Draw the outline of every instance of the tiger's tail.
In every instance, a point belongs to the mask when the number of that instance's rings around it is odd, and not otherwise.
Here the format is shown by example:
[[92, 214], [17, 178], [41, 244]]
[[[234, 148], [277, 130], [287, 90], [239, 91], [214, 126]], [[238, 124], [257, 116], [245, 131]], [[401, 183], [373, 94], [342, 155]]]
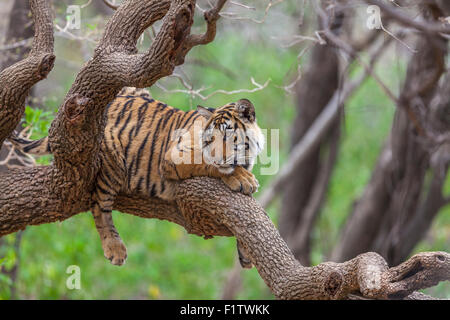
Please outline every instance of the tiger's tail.
[[27, 154], [40, 155], [44, 155], [51, 154], [51, 152], [47, 137], [37, 140], [30, 140], [19, 136], [15, 133], [12, 133], [8, 139], [14, 146], [14, 147], [22, 152]]

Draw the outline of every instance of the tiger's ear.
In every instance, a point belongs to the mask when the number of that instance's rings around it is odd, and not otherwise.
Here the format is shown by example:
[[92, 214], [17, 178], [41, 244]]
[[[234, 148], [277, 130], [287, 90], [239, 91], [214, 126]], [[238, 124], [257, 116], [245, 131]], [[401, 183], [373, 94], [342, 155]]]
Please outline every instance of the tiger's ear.
[[240, 99], [236, 104], [237, 109], [239, 113], [239, 115], [244, 121], [249, 122], [254, 122], [256, 117], [255, 114], [255, 109], [252, 103], [247, 99]]
[[209, 109], [199, 105], [198, 104], [197, 109], [198, 113], [204, 117], [204, 118], [209, 119], [210, 119], [213, 113], [213, 112], [209, 110]]

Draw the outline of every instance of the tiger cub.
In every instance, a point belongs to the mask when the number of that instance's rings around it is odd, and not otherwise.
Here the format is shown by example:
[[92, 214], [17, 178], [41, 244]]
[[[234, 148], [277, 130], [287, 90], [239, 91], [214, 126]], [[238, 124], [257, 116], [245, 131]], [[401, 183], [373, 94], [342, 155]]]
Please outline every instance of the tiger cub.
[[[127, 256], [127, 251], [114, 225], [111, 214], [115, 198], [119, 193], [138, 194], [170, 200], [174, 198], [175, 184], [180, 180], [198, 176], [207, 176], [221, 179], [231, 190], [248, 194], [254, 193], [258, 187], [258, 183], [251, 171], [257, 156], [263, 148], [264, 138], [256, 122], [254, 105], [246, 98], [214, 109], [198, 106], [197, 110], [183, 111], [152, 99], [146, 90], [125, 87], [106, 108], [107, 119], [100, 151], [100, 168], [96, 182], [92, 211], [96, 227], [100, 236], [105, 257], [115, 265], [123, 265]], [[10, 139], [13, 144], [23, 152], [40, 155], [52, 153], [47, 137], [36, 141], [27, 140], [13, 135]], [[237, 242], [239, 257], [242, 266], [248, 269], [252, 266]]]

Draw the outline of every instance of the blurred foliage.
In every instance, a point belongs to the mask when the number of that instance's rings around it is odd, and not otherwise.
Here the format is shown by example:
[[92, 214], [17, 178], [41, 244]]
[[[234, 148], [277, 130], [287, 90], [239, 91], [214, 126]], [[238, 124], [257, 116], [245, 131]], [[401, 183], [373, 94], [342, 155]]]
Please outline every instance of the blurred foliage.
[[[64, 222], [28, 227], [24, 234], [19, 253], [13, 249], [14, 235], [5, 236], [0, 251], [0, 265], [8, 270], [20, 255], [21, 262], [16, 287], [20, 299], [216, 299], [220, 297], [228, 272], [233, 265], [236, 254], [235, 238], [218, 237], [206, 241], [199, 237], [187, 234], [180, 226], [165, 221], [144, 219], [114, 211], [115, 224], [128, 249], [128, 259], [123, 267], [112, 266], [104, 257], [99, 239], [90, 213], [82, 213]], [[296, 77], [298, 48], [283, 49], [273, 43], [270, 37], [263, 32], [251, 34], [239, 31], [242, 25], [237, 24], [220, 30], [217, 39], [208, 46], [194, 48], [187, 58], [186, 64], [174, 72], [185, 74], [197, 88], [204, 86], [210, 87], [205, 94], [218, 89], [231, 90], [253, 87], [250, 81], [252, 76], [259, 84], [271, 79], [269, 86], [262, 91], [229, 95], [217, 94], [206, 101], [180, 93], [168, 93], [154, 86], [150, 91], [154, 98], [185, 110], [193, 108], [198, 104], [214, 107], [245, 97], [254, 103], [260, 128], [280, 130], [280, 168], [286, 159], [290, 142], [290, 127], [296, 113], [295, 98], [279, 88], [288, 84]], [[395, 108], [373, 80], [367, 80], [346, 105], [344, 130], [337, 164], [329, 188], [328, 197], [313, 234], [312, 262], [316, 264], [325, 260], [332, 247], [338, 240], [339, 233], [355, 199], [360, 196], [369, 179], [381, 147], [389, 133]], [[58, 107], [58, 101], [62, 101], [83, 61], [78, 42], [57, 39], [57, 58], [55, 67], [47, 82], [50, 86], [41, 88], [40, 93], [45, 94], [44, 109], [26, 109], [25, 120], [33, 129], [32, 139], [45, 136]], [[435, 220], [427, 238], [417, 246], [416, 251], [433, 250], [450, 250], [450, 209], [448, 205]], [[238, 299], [273, 299], [271, 294], [255, 269], [243, 271], [242, 289], [239, 294]], [[397, 59], [385, 58], [376, 70], [392, 88], [398, 87], [405, 70], [405, 56]], [[78, 265], [81, 270], [81, 290], [66, 289], [67, 268], [71, 265]], [[0, 273], [0, 299], [10, 299], [9, 278]], [[450, 298], [450, 285], [444, 283], [425, 292], [438, 296]], [[83, 32], [102, 30], [105, 21], [90, 20], [83, 25]], [[253, 169], [261, 184], [259, 194], [273, 177], [260, 175], [260, 164]], [[167, 88], [183, 89], [176, 79], [164, 79], [160, 82]], [[278, 202], [267, 211], [276, 224], [279, 206]], [[52, 157], [41, 157], [38, 163], [47, 165]], [[307, 65], [307, 54], [302, 60], [305, 70]], [[148, 46], [148, 39], [144, 39], [143, 46]], [[450, 191], [450, 179], [445, 189]], [[295, 11], [287, 4], [289, 12]]]

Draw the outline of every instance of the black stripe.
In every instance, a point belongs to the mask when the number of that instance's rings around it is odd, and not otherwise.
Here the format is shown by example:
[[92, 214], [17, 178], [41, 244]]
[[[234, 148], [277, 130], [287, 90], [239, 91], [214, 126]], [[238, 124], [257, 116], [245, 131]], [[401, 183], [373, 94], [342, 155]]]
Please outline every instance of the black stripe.
[[199, 117], [201, 117], [200, 113], [199, 115], [198, 113], [192, 120], [189, 124], [186, 129], [190, 129], [195, 122]]
[[[162, 175], [160, 169], [161, 159], [164, 152], [164, 156], [167, 149], [168, 142], [170, 138], [172, 132], [173, 124], [174, 126], [174, 122], [173, 120], [169, 128], [168, 133], [164, 142], [165, 143], [161, 143], [161, 145], [158, 162], [158, 175], [161, 177]], [[160, 192], [163, 193], [165, 189], [164, 181], [161, 178], [160, 183], [161, 182]], [[173, 112], [172, 113], [167, 116], [169, 117], [171, 116]], [[164, 125], [166, 122], [165, 120], [165, 122]]]
[[104, 189], [99, 185], [97, 183], [96, 190], [98, 190], [105, 195], [110, 195], [109, 191], [108, 191]]
[[185, 114], [184, 113], [182, 117], [178, 112], [177, 115], [178, 116], [177, 119], [174, 130], [178, 129], [178, 126], [182, 118], [184, 118]]
[[153, 158], [155, 143], [159, 134], [159, 129], [162, 119], [162, 117], [160, 117], [155, 129], [155, 131], [152, 138], [152, 142], [150, 152], [150, 156], [147, 167], [147, 186], [149, 185], [150, 179], [152, 166]]
[[[169, 128], [167, 136], [165, 143], [164, 150], [164, 154], [167, 150], [167, 147], [169, 142], [172, 135], [173, 126], [175, 122], [173, 120]], [[177, 122], [178, 124], [178, 121]], [[176, 128], [176, 125], [175, 126]]]
[[130, 130], [128, 136], [128, 142], [125, 149], [124, 155], [125, 159], [128, 159], [128, 155], [129, 149], [132, 143], [132, 137], [134, 130], [135, 132], [136, 127], [134, 125]]
[[[150, 134], [152, 132], [151, 128], [154, 121], [154, 119], [161, 104], [158, 104], [153, 113], [151, 119], [148, 128]], [[147, 173], [146, 190], [148, 191], [150, 188], [150, 174], [149, 170], [150, 166], [150, 159], [148, 165], [147, 163], [148, 168]], [[153, 133], [152, 141], [154, 140], [155, 132], [154, 130]]]
[[118, 135], [118, 139], [119, 141], [121, 140], [121, 136], [123, 132], [128, 125], [129, 123], [133, 112], [131, 111], [128, 115], [128, 116], [125, 122], [119, 131]]
[[220, 113], [226, 115], [230, 118], [232, 118], [233, 117], [231, 113], [229, 111], [223, 110], [225, 111], [221, 111]]
[[[168, 131], [167, 131], [168, 133], [165, 141], [161, 145], [158, 163], [158, 172], [160, 175], [159, 165], [161, 162], [161, 157], [163, 153], [166, 149], [167, 148], [168, 138], [169, 138], [173, 127], [174, 121], [172, 121], [172, 122]], [[175, 110], [171, 109], [166, 115], [166, 117], [163, 123], [162, 127], [165, 128], [166, 125], [168, 120], [170, 119], [173, 114]]]
[[168, 121], [171, 117], [175, 111], [174, 109], [170, 109], [164, 116], [165, 116], [165, 119], [163, 123], [163, 128], [165, 127]]
[[27, 140], [22, 138], [18, 138], [12, 137], [11, 139], [16, 142], [23, 145], [23, 144], [27, 145], [34, 142], [33, 140]]
[[181, 128], [184, 128], [188, 122], [191, 118], [198, 114], [198, 111], [195, 110], [184, 122], [181, 126]]
[[[158, 163], [157, 161], [158, 167], [158, 175], [161, 176], [160, 167], [161, 162], [161, 158], [167, 146], [168, 137], [169, 137], [174, 123], [173, 120], [167, 134], [166, 139], [161, 145], [159, 152]], [[172, 115], [174, 111], [175, 110], [171, 110], [171, 112], [168, 112], [162, 126], [164, 129], [166, 125], [168, 120]]]
[[129, 100], [124, 104], [124, 105], [118, 115], [115, 123], [115, 127], [117, 127], [124, 116], [126, 110], [130, 104], [132, 105], [135, 100], [133, 99]]
[[144, 140], [141, 144], [138, 150], [136, 161], [135, 172], [134, 174], [138, 174], [137, 173], [142, 157], [142, 153], [146, 144], [147, 144], [148, 139], [151, 132], [152, 131], [148, 131], [148, 132]]
[[159, 102], [158, 101], [157, 105], [158, 108], [162, 108], [160, 109], [163, 110], [167, 107], [167, 104]]
[[[121, 177], [116, 176], [115, 174], [117, 170], [118, 169], [114, 169], [114, 165], [105, 159], [104, 160], [102, 163], [102, 165], [103, 169], [101, 173], [105, 176], [103, 178], [105, 178], [109, 180], [110, 181], [106, 181], [107, 183], [114, 184], [120, 184], [121, 182]], [[102, 174], [101, 176], [100, 174], [100, 178], [102, 178]]]
[[23, 149], [24, 152], [27, 153], [31, 150], [36, 148], [40, 146], [43, 142], [42, 138], [41, 140], [33, 141], [32, 143], [25, 147]]
[[115, 179], [111, 179], [111, 177], [104, 169], [101, 174], [98, 176], [98, 180], [100, 180], [106, 185], [108, 189], [113, 189], [112, 186], [113, 185], [117, 184], [118, 183], [113, 180]]
[[137, 187], [137, 191], [141, 191], [142, 189], [142, 183], [144, 178], [142, 177], [140, 177], [138, 181]]
[[152, 103], [156, 101], [154, 99], [143, 96], [140, 97], [148, 103]]
[[152, 184], [152, 189], [151, 187], [150, 195], [151, 197], [155, 197], [156, 194], [155, 189], [155, 184]]
[[106, 112], [109, 111], [110, 107], [112, 106], [113, 102], [109, 102], [111, 103], [108, 103], [105, 109]]
[[131, 162], [131, 165], [128, 171], [130, 173], [126, 176], [128, 176], [128, 189], [131, 189], [131, 179], [133, 175], [131, 173], [133, 165], [135, 161], [135, 156], [134, 156]]
[[150, 103], [146, 102], [139, 107], [138, 112], [138, 122], [136, 126], [135, 135], [134, 134], [135, 138], [139, 133], [145, 118], [145, 114], [147, 111], [149, 104]]

